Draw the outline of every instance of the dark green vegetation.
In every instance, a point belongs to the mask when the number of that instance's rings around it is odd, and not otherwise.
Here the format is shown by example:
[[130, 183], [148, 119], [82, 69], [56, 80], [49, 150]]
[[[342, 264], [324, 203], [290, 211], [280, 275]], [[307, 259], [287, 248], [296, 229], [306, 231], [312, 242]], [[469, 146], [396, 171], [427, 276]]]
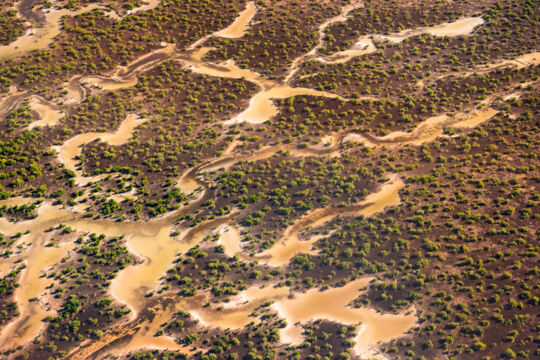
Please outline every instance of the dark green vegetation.
[[[169, 42], [181, 52], [199, 39], [229, 25], [246, 1], [201, 1], [163, 0], [157, 8], [115, 20], [100, 9], [63, 19], [63, 31], [49, 48], [0, 62], [0, 93], [7, 94], [13, 85], [25, 93], [0, 106], [0, 200], [19, 195], [27, 197], [22, 205], [0, 205], [0, 216], [13, 221], [34, 219], [42, 201], [81, 212], [87, 220], [146, 221], [171, 214], [174, 224], [169, 236], [179, 242], [205, 227], [209, 235], [191, 249], [178, 254], [156, 289], [144, 289], [149, 304], [186, 301], [220, 309], [241, 291], [263, 284], [274, 284], [297, 292], [341, 286], [366, 275], [376, 278], [353, 304], [391, 313], [413, 310], [420, 321], [404, 336], [379, 347], [389, 359], [540, 359], [539, 181], [540, 101], [538, 64], [499, 65], [501, 61], [540, 50], [540, 5], [535, 0], [467, 1], [367, 1], [346, 19], [326, 27], [322, 45], [292, 78], [293, 85], [340, 94], [344, 99], [302, 96], [275, 101], [279, 114], [263, 124], [222, 124], [247, 108], [258, 87], [249, 81], [200, 75], [171, 58], [136, 74], [138, 84], [110, 92], [82, 85], [83, 101], [70, 103], [63, 97], [74, 90], [65, 83], [81, 75], [98, 74], [105, 76]], [[48, 317], [37, 341], [5, 353], [21, 359], [69, 358], [67, 354], [95, 343], [114, 351], [114, 339], [130, 337], [143, 322], [128, 323], [128, 307], [113, 300], [108, 287], [119, 271], [135, 264], [125, 245], [130, 238], [82, 233], [59, 225], [48, 232], [53, 243], [75, 243], [72, 255], [45, 272], [51, 284], [43, 296], [57, 313]], [[298, 347], [282, 343], [279, 330], [287, 325], [268, 300], [253, 309], [253, 322], [242, 329], [227, 330], [206, 326], [187, 311], [179, 311], [158, 327], [155, 338], [167, 335], [194, 351], [190, 356], [173, 351], [138, 351], [117, 356], [128, 359], [349, 359], [357, 356], [353, 350], [357, 329], [323, 319], [303, 324], [305, 339]], [[296, 59], [319, 44], [318, 26], [338, 14], [347, 1], [260, 1], [253, 25], [242, 39], [211, 37], [202, 45], [215, 47], [204, 60], [215, 64], [229, 59], [270, 79], [283, 79]], [[286, 230], [321, 208], [343, 212], [396, 177], [405, 183], [400, 204], [367, 218], [340, 215], [317, 227], [298, 228], [301, 241], [320, 235], [313, 254], [296, 254], [286, 266], [272, 268], [255, 258], [256, 253], [280, 244]], [[468, 36], [439, 38], [424, 33], [396, 44], [373, 37], [377, 51], [340, 64], [326, 64], [315, 59], [348, 49], [362, 35], [397, 33], [404, 29], [437, 24], [475, 15], [486, 21]], [[104, 175], [99, 180], [79, 185], [76, 173], [63, 164], [54, 148], [86, 132], [114, 132], [130, 113], [146, 119], [124, 145], [114, 146], [98, 140], [83, 145], [77, 167], [85, 175]], [[441, 136], [419, 145], [379, 140], [394, 131], [410, 132], [432, 116], [463, 114], [490, 107], [498, 114], [472, 129], [444, 126]], [[18, 260], [0, 280], [0, 329], [20, 314], [14, 295], [26, 265]], [[65, 114], [54, 126], [26, 128], [41, 117], [30, 105], [29, 95], [40, 95]], [[8, 44], [24, 32], [23, 23], [7, 5], [0, 10], [0, 44]], [[242, 253], [229, 257], [214, 228], [225, 223], [240, 228]], [[21, 233], [10, 234], [0, 227], [0, 261], [19, 258]], [[122, 16], [142, 2], [77, 0], [58, 3], [68, 9], [96, 3], [106, 5]], [[191, 195], [177, 181], [189, 174], [200, 189]], [[223, 157], [237, 162], [209, 172], [204, 167]], [[374, 147], [343, 139], [353, 133], [379, 144]], [[327, 135], [333, 138], [331, 145], [322, 144]]]
[[4, 11], [0, 12], [0, 45], [7, 45], [22, 34], [24, 30], [23, 24], [23, 20], [16, 18], [16, 10], [10, 9], [12, 10]]
[[358, 166], [358, 160], [362, 153], [358, 154], [327, 159], [321, 158], [296, 159], [285, 153], [276, 155], [269, 160], [237, 165], [231, 171], [217, 177], [214, 187], [215, 191], [214, 200], [202, 208], [198, 215], [186, 214], [183, 219], [192, 226], [211, 217], [216, 216], [233, 207], [243, 210], [237, 217], [240, 224], [248, 230], [252, 244], [248, 248], [266, 249], [272, 246], [280, 236], [283, 229], [292, 224], [299, 218], [311, 210], [327, 206], [338, 207], [358, 202], [376, 186], [375, 175], [385, 170]]
[[405, 2], [397, 0], [382, 2], [371, 0], [366, 0], [362, 8], [354, 10], [346, 21], [332, 24], [325, 30], [326, 38], [326, 43], [320, 52], [324, 54], [329, 54], [349, 48], [359, 36], [365, 35], [398, 33], [407, 29], [436, 25], [447, 22], [451, 22], [463, 17], [469, 16], [489, 7], [494, 1], [475, 2], [471, 1], [449, 2], [437, 0], [433, 1], [415, 1]]
[[[528, 191], [538, 185], [537, 161], [531, 162], [530, 150], [538, 147], [538, 122], [533, 119], [539, 99], [536, 95], [509, 104], [503, 114], [464, 138], [437, 141], [420, 149], [399, 150], [398, 161], [416, 157], [421, 166], [408, 177], [407, 187], [402, 193], [403, 205], [395, 208], [382, 216], [375, 216], [368, 219], [341, 219], [319, 231], [336, 231], [320, 242], [322, 266], [335, 266], [346, 261], [353, 262], [360, 272], [380, 274], [381, 281], [374, 284], [362, 300], [364, 304], [387, 310], [398, 310], [413, 305], [422, 311], [420, 324], [410, 339], [395, 341], [384, 349], [391, 356], [423, 355], [427, 358], [443, 357], [508, 358], [513, 352], [524, 358], [539, 356], [535, 335], [537, 331], [539, 298], [537, 257], [538, 253], [538, 191]], [[321, 269], [323, 274], [331, 269]]]
[[320, 24], [338, 14], [340, 9], [340, 1], [294, 1], [281, 0], [277, 1], [262, 1], [258, 2], [259, 9], [258, 14], [258, 21], [245, 36], [239, 39], [220, 39], [216, 38], [209, 42], [210, 46], [216, 47], [215, 51], [208, 55], [208, 59], [212, 61], [230, 59], [234, 59], [238, 65], [253, 69], [265, 76], [272, 78], [282, 76], [296, 57], [308, 52], [317, 45], [318, 39], [317, 30]]
[[[379, 52], [354, 59], [344, 64], [325, 65], [314, 62], [304, 68], [298, 75], [306, 77], [296, 82], [298, 85], [315, 87], [332, 90], [345, 94], [372, 95], [393, 98], [410, 96], [417, 90], [417, 94], [422, 95], [423, 87], [418, 91], [418, 81], [422, 80], [427, 84], [442, 74], [455, 73], [459, 76], [464, 71], [483, 65], [495, 63], [502, 58], [513, 58], [521, 54], [536, 51], [539, 32], [536, 20], [540, 13], [531, 1], [510, 1], [502, 5], [498, 2], [482, 13], [486, 23], [468, 37], [439, 38], [426, 34], [406, 39], [403, 43], [395, 44], [375, 40]], [[508, 30], [511, 26], [516, 29], [514, 36], [509, 36]], [[486, 90], [493, 91], [490, 85]], [[490, 73], [485, 76], [495, 76]]]
[[33, 343], [26, 351], [19, 354], [23, 358], [46, 358], [52, 356], [56, 358], [62, 358], [75, 346], [88, 339], [99, 339], [103, 334], [105, 329], [113, 327], [128, 315], [131, 311], [124, 305], [115, 304], [107, 290], [116, 273], [132, 262], [133, 258], [129, 256], [121, 238], [109, 238], [104, 235], [91, 234], [78, 236], [65, 227], [58, 230], [59, 235], [53, 236], [50, 247], [56, 242], [66, 241], [61, 238], [68, 236], [75, 238], [75, 254], [44, 275], [52, 282], [47, 288], [47, 292], [55, 308], [59, 309], [57, 316], [48, 316], [43, 320], [48, 324], [46, 329], [37, 342]]
[[[118, 207], [118, 213], [129, 212], [144, 216], [155, 216], [174, 208], [174, 203], [183, 202], [185, 198], [174, 185], [176, 179], [190, 168], [223, 152], [231, 137], [224, 134], [219, 123], [231, 116], [247, 103], [247, 99], [254, 93], [254, 86], [244, 81], [215, 78], [192, 74], [180, 68], [180, 64], [171, 62], [164, 64], [144, 77], [135, 88], [121, 92], [122, 101], [132, 98], [142, 98], [138, 105], [151, 120], [138, 128], [133, 139], [121, 147], [112, 147], [102, 143], [88, 144], [84, 149], [84, 165], [86, 169], [92, 169], [95, 174], [111, 172], [120, 172], [129, 176], [128, 181], [111, 182], [110, 189], [116, 192], [130, 191], [132, 187], [138, 188], [137, 195], [143, 195], [138, 202], [122, 204]], [[99, 111], [92, 113], [99, 119]], [[118, 214], [103, 214], [113, 216]]]
[[[14, 291], [18, 285], [17, 278], [21, 270], [24, 270], [24, 265], [19, 266], [8, 274], [4, 275], [0, 283], [0, 329], [4, 327], [8, 322], [18, 315], [17, 304], [13, 298]], [[7, 257], [14, 253], [12, 247], [17, 238], [22, 234], [18, 234], [7, 238], [4, 234], [0, 234], [0, 244], [2, 252], [2, 257]]]
[[[384, 311], [398, 311], [413, 306], [422, 311], [419, 325], [406, 340], [397, 340], [383, 348], [389, 357], [417, 354], [430, 358], [485, 356], [508, 358], [512, 352], [531, 359], [538, 355], [538, 346], [534, 335], [537, 331], [539, 296], [537, 255], [538, 251], [538, 191], [527, 191], [538, 184], [538, 165], [529, 151], [538, 147], [538, 123], [535, 119], [539, 97], [530, 95], [505, 105], [501, 115], [466, 136], [442, 139], [420, 148], [407, 147], [389, 152], [375, 151], [365, 162], [387, 164], [388, 172], [400, 172], [398, 163], [415, 163], [420, 165], [406, 172], [407, 186], [401, 193], [403, 204], [392, 208], [385, 214], [365, 218], [339, 218], [323, 226], [310, 230], [312, 234], [327, 234], [315, 246], [321, 250], [319, 256], [296, 256], [284, 272], [274, 271], [266, 276], [264, 268], [259, 269], [261, 276], [277, 280], [290, 287], [305, 288], [342, 284], [357, 276], [375, 274], [380, 278], [359, 301], [364, 306], [372, 306]], [[185, 280], [184, 272], [193, 251], [175, 268], [171, 280], [178, 279], [182, 287], [204, 288], [213, 283], [211, 293], [215, 296], [236, 294], [239, 284], [228, 277], [228, 271], [218, 270], [219, 278], [204, 277], [207, 285]], [[223, 256], [204, 252], [206, 265], [197, 265], [195, 269], [213, 269], [207, 265], [212, 262], [229, 269], [229, 263], [218, 259]], [[264, 223], [272, 224], [271, 218], [261, 217]], [[247, 267], [246, 274], [252, 274], [254, 270]], [[223, 275], [228, 281], [219, 280]]]
[[43, 93], [50, 93], [54, 88], [73, 75], [101, 72], [109, 70], [120, 64], [125, 64], [139, 55], [144, 54], [159, 47], [160, 42], [164, 41], [177, 44], [179, 48], [183, 48], [204, 36], [224, 27], [234, 19], [234, 1], [228, 2], [206, 0], [195, 3], [178, 0], [164, 0], [162, 6], [150, 11], [127, 17], [120, 22], [106, 16], [102, 10], [97, 10], [64, 20], [65, 29], [52, 49], [38, 51], [32, 55], [4, 62], [0, 69], [0, 91], [6, 91], [9, 85], [14, 84], [24, 88], [32, 88]]

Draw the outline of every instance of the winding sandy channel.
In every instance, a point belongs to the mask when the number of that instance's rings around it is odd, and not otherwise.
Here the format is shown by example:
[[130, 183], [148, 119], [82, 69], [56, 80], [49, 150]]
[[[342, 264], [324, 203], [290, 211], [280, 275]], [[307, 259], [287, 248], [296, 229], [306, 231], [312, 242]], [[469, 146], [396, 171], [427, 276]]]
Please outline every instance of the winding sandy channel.
[[388, 35], [373, 34], [360, 37], [352, 47], [346, 50], [340, 51], [328, 56], [320, 56], [315, 58], [320, 62], [328, 64], [338, 64], [347, 62], [353, 58], [373, 53], [377, 51], [377, 47], [373, 41], [374, 39], [379, 41], [386, 40], [397, 43], [401, 42], [408, 38], [423, 34], [430, 34], [434, 36], [441, 37], [447, 36], [451, 37], [467, 35], [471, 34], [475, 28], [484, 22], [482, 18], [478, 17], [470, 17], [458, 20], [454, 22], [441, 24], [428, 27], [409, 29], [403, 31], [399, 33]]
[[441, 136], [447, 127], [464, 128], [473, 128], [493, 118], [499, 111], [489, 107], [482, 109], [473, 111], [469, 113], [462, 113], [453, 116], [443, 115], [432, 117], [419, 124], [413, 131], [409, 133], [402, 131], [394, 132], [382, 137], [378, 137], [353, 133], [347, 135], [343, 138], [343, 142], [351, 141], [356, 142], [361, 142], [370, 147], [383, 146], [420, 145], [430, 142]]
[[328, 64], [338, 64], [347, 62], [353, 58], [358, 57], [376, 52], [377, 48], [371, 38], [367, 36], [364, 36], [357, 40], [357, 41], [352, 47], [347, 50], [337, 52], [329, 56], [322, 56], [315, 58], [320, 62]]
[[[52, 313], [36, 302], [30, 300], [43, 294], [47, 281], [34, 275], [53, 265], [66, 255], [73, 244], [64, 244], [57, 247], [46, 248], [44, 231], [51, 226], [61, 223], [80, 231], [98, 234], [102, 233], [112, 236], [125, 236], [129, 250], [146, 261], [142, 264], [128, 267], [120, 272], [111, 285], [111, 294], [120, 301], [130, 306], [133, 311], [132, 320], [146, 307], [147, 302], [146, 293], [154, 289], [171, 266], [177, 254], [187, 250], [203, 240], [213, 230], [228, 224], [233, 214], [205, 222], [194, 228], [185, 230], [177, 240], [170, 236], [175, 221], [180, 215], [196, 208], [205, 199], [203, 195], [199, 200], [158, 220], [138, 223], [86, 219], [79, 215], [44, 203], [39, 210], [39, 215], [36, 219], [15, 224], [0, 218], [0, 231], [7, 233], [30, 230], [29, 240], [33, 245], [23, 258], [31, 265], [23, 274], [22, 286], [15, 293], [22, 315], [8, 326], [0, 339], [0, 348], [5, 349], [25, 343], [38, 335], [42, 327], [41, 318]], [[243, 312], [230, 311], [231, 315], [217, 311], [206, 313], [201, 306], [187, 305], [179, 303], [182, 309], [191, 311], [207, 325], [221, 327], [235, 327], [252, 320]], [[137, 332], [133, 339], [139, 339], [144, 343], [144, 347], [155, 347], [164, 348], [164, 344], [170, 343], [170, 340], [147, 336], [157, 323], [151, 322], [143, 327], [142, 333]], [[143, 344], [130, 340], [114, 352], [137, 348]], [[388, 205], [388, 200], [384, 198], [385, 204], [374, 205], [373, 211]], [[235, 323], [227, 322], [231, 319], [237, 319]], [[160, 314], [159, 319], [166, 315]]]
[[240, 38], [244, 36], [248, 29], [250, 23], [256, 13], [256, 7], [255, 2], [251, 1], [246, 4], [246, 8], [242, 11], [231, 25], [226, 28], [215, 33], [214, 36], [226, 38]]
[[[0, 46], [0, 61], [14, 57], [23, 55], [34, 50], [46, 49], [53, 41], [56, 36], [61, 33], [61, 18], [66, 15], [73, 16], [96, 9], [110, 10], [101, 6], [93, 4], [78, 10], [73, 11], [66, 9], [53, 9], [43, 14], [45, 21], [43, 25], [30, 28], [27, 32], [8, 45]], [[107, 15], [115, 19], [120, 19], [115, 12], [108, 12]]]
[[225, 125], [230, 125], [242, 122], [255, 123], [262, 123], [272, 118], [278, 113], [278, 109], [272, 100], [285, 99], [293, 96], [306, 95], [343, 99], [340, 95], [308, 88], [292, 87], [285, 83], [281, 83], [264, 78], [258, 73], [248, 69], [239, 68], [232, 60], [219, 64], [213, 64], [205, 62], [201, 60], [212, 48], [207, 48], [203, 47], [185, 55], [178, 56], [177, 60], [196, 73], [217, 77], [237, 79], [243, 79], [253, 83], [260, 87], [261, 91], [251, 98], [248, 108], [233, 118], [224, 122]]
[[[44, 247], [45, 230], [60, 223], [70, 226], [74, 229], [90, 233], [105, 234], [109, 236], [126, 236], [127, 246], [131, 252], [146, 260], [143, 264], [129, 267], [119, 273], [112, 283], [111, 288], [112, 295], [132, 308], [134, 318], [145, 303], [145, 293], [155, 288], [160, 279], [172, 265], [177, 253], [189, 249], [202, 239], [215, 222], [210, 222], [184, 232], [182, 238], [178, 240], [170, 236], [175, 221], [182, 212], [191, 210], [200, 205], [197, 201], [185, 208], [154, 221], [136, 223], [107, 220], [86, 219], [78, 214], [46, 204], [42, 205], [39, 210], [39, 215], [36, 219], [17, 223], [12, 223], [0, 218], [0, 232], [10, 234], [30, 230], [28, 241], [33, 244], [30, 251], [23, 255], [29, 266], [24, 272], [21, 285], [16, 292], [16, 298], [20, 309], [21, 315], [3, 331], [0, 340], [0, 349], [4, 350], [16, 345], [22, 345], [37, 336], [42, 326], [41, 319], [50, 313], [31, 300], [42, 295], [47, 280], [36, 276], [43, 270], [55, 264], [65, 255], [72, 244], [68, 244], [57, 247]], [[0, 263], [13, 262], [14, 258], [1, 259]], [[215, 223], [228, 221], [226, 217], [218, 219]]]
[[[203, 223], [193, 229], [185, 229], [178, 238], [171, 237], [175, 220], [182, 214], [197, 208], [208, 196], [205, 186], [195, 177], [198, 172], [227, 168], [240, 159], [228, 157], [187, 172], [182, 176], [180, 184], [189, 193], [200, 187], [203, 191], [200, 197], [189, 205], [164, 217], [152, 221], [136, 223], [86, 219], [80, 215], [46, 204], [41, 205], [37, 219], [15, 224], [0, 219], [0, 232], [10, 233], [31, 230], [23, 239], [32, 245], [22, 256], [29, 266], [22, 272], [21, 285], [15, 294], [22, 314], [5, 328], [0, 337], [0, 348], [5, 349], [26, 343], [37, 335], [42, 328], [41, 318], [53, 313], [33, 298], [42, 296], [48, 281], [38, 275], [58, 262], [74, 247], [70, 242], [50, 247], [45, 246], [48, 239], [44, 230], [61, 222], [81, 231], [125, 237], [129, 250], [145, 262], [122, 269], [111, 285], [111, 295], [132, 309], [132, 321], [144, 312], [150, 301], [144, 295], [155, 290], [178, 254], [200, 242], [214, 229], [221, 231], [220, 242], [225, 246], [228, 256], [241, 253], [239, 230], [230, 224], [233, 214]], [[213, 327], [228, 328], [239, 328], [254, 320], [250, 315], [257, 304], [269, 300], [275, 301], [273, 307], [290, 325], [281, 331], [284, 341], [298, 343], [301, 339], [301, 329], [296, 323], [323, 318], [350, 325], [362, 323], [358, 330], [357, 353], [367, 356], [375, 356], [375, 344], [404, 334], [417, 320], [413, 314], [380, 314], [369, 308], [352, 309], [349, 304], [368, 284], [371, 279], [364, 278], [353, 281], [341, 288], [334, 288], [323, 292], [311, 290], [303, 294], [290, 292], [287, 288], [250, 288], [240, 295], [230, 308], [224, 305], [223, 310], [202, 308], [203, 299], [189, 302], [181, 300], [167, 306], [133, 332], [128, 341], [109, 347], [112, 352], [123, 352], [148, 347], [186, 350], [172, 339], [154, 336], [154, 332], [178, 310], [189, 311], [203, 323]], [[287, 83], [306, 56], [297, 59], [284, 83], [268, 80], [255, 72], [237, 67], [232, 61], [219, 64], [207, 63], [201, 60], [210, 49], [193, 47], [188, 53], [177, 55], [178, 60], [197, 73], [213, 76], [238, 79], [243, 78], [259, 86], [262, 90], [252, 98], [247, 109], [226, 123], [231, 124], [244, 121], [255, 123], [263, 122], [278, 114], [273, 100], [302, 95], [322, 96], [342, 99], [334, 94], [311, 89], [290, 87]], [[342, 209], [322, 209], [313, 212], [286, 230], [284, 237], [271, 249], [259, 255], [259, 261], [274, 266], [286, 264], [297, 253], [310, 253], [316, 237], [306, 241], [300, 240], [299, 233], [303, 228], [319, 226], [338, 215], [353, 216], [363, 215], [369, 216], [399, 203], [399, 191], [404, 184], [399, 180], [395, 179], [359, 204]], [[113, 90], [136, 85], [138, 72], [144, 71], [173, 56], [175, 47], [170, 46], [139, 58], [126, 67], [121, 67], [111, 76], [91, 75], [75, 79], [70, 89], [78, 93], [73, 102], [81, 101], [87, 93], [79, 84], [86, 83]], [[130, 139], [135, 128], [144, 121], [130, 113], [115, 133], [88, 133], [75, 136], [58, 148], [60, 161], [69, 169], [75, 171], [77, 184], [85, 184], [93, 178], [83, 176], [76, 166], [75, 156], [80, 155], [81, 146], [99, 138], [113, 145], [122, 145]], [[475, 126], [497, 114], [494, 109], [484, 109], [471, 118], [455, 120], [444, 117], [429, 119], [412, 133], [395, 133], [383, 138], [363, 139], [379, 143], [419, 144], [436, 138], [448, 124], [466, 127]], [[24, 37], [9, 45], [10, 52], [6, 54], [0, 46], [0, 59], [19, 55], [37, 48], [46, 47], [59, 30], [60, 11], [50, 11], [46, 16], [48, 25], [34, 30], [43, 32]], [[255, 4], [251, 1], [231, 26], [212, 35], [231, 38], [243, 36], [256, 12]], [[438, 36], [458, 36], [480, 24], [477, 19], [459, 22], [421, 30]], [[371, 38], [359, 39], [353, 48], [320, 61], [339, 62], [374, 51], [375, 47]], [[36, 100], [31, 106], [43, 119], [31, 126], [54, 124], [58, 121], [61, 112]], [[345, 20], [350, 11], [361, 5], [357, 2], [319, 28], [320, 36], [329, 23]], [[251, 161], [271, 156], [277, 149], [266, 150], [244, 157]], [[7, 268], [13, 266], [13, 258], [1, 259], [1, 265]], [[314, 55], [322, 45], [322, 36], [319, 45], [307, 55]], [[159, 1], [152, 0], [147, 6], [157, 6]], [[405, 37], [414, 36], [414, 32], [398, 35]], [[298, 156], [312, 152], [298, 150]]]
[[300, 253], [304, 253], [313, 254], [312, 246], [320, 237], [316, 236], [304, 241], [300, 240], [299, 235], [300, 231], [308, 227], [314, 228], [321, 225], [337, 216], [364, 216], [368, 217], [376, 213], [383, 211], [387, 207], [400, 205], [400, 201], [399, 191], [404, 187], [404, 183], [399, 179], [393, 179], [391, 182], [385, 185], [378, 191], [369, 195], [366, 199], [358, 204], [349, 206], [342, 208], [325, 208], [316, 210], [307, 215], [288, 228], [286, 230], [280, 241], [275, 244], [269, 249], [257, 255], [261, 262], [273, 266], [280, 266], [288, 264], [293, 257]]
[[8, 221], [4, 218], [0, 218], [0, 232], [9, 235], [30, 230], [29, 234], [23, 236], [23, 241], [33, 244], [26, 252], [9, 257], [0, 259], [0, 266], [7, 270], [15, 265], [15, 260], [22, 258], [27, 266], [22, 272], [20, 285], [15, 292], [15, 296], [20, 314], [17, 318], [5, 327], [0, 335], [0, 349], [5, 350], [12, 347], [25, 344], [30, 341], [39, 333], [43, 326], [42, 319], [46, 316], [54, 313], [43, 306], [35, 299], [41, 296], [50, 280], [41, 277], [41, 273], [60, 261], [73, 246], [73, 243], [63, 243], [57, 246], [46, 246], [50, 238], [45, 231], [50, 227], [60, 224], [62, 219], [52, 206], [46, 205], [39, 208], [39, 215], [37, 219], [19, 222], [15, 224]]
[[415, 324], [417, 319], [412, 310], [398, 314], [382, 314], [370, 308], [354, 308], [349, 305], [370, 282], [373, 278], [362, 278], [350, 282], [343, 287], [333, 288], [323, 291], [315, 289], [302, 293], [292, 292], [286, 287], [275, 287], [271, 284], [265, 287], [253, 286], [239, 294], [228, 303], [205, 306], [208, 300], [205, 296], [197, 295], [188, 299], [163, 297], [158, 301], [161, 305], [154, 305], [149, 317], [137, 326], [136, 330], [131, 329], [107, 341], [108, 345], [84, 351], [83, 358], [75, 354], [71, 359], [96, 359], [108, 353], [121, 354], [140, 349], [164, 349], [177, 350], [189, 354], [192, 349], [177, 343], [171, 338], [165, 336], [157, 337], [153, 335], [161, 328], [163, 323], [170, 321], [176, 311], [187, 311], [204, 326], [216, 328], [239, 330], [251, 322], [260, 322], [253, 314], [257, 308], [267, 301], [273, 302], [272, 309], [288, 323], [287, 327], [280, 330], [281, 342], [299, 345], [303, 340], [301, 323], [322, 319], [338, 322], [347, 325], [359, 325], [357, 329], [357, 343], [354, 349], [360, 356], [376, 357], [378, 343], [402, 336]]
[[374, 34], [361, 36], [349, 49], [336, 52], [328, 56], [316, 56], [318, 52], [324, 44], [325, 31], [328, 26], [334, 23], [339, 22], [346, 21], [350, 12], [363, 6], [362, 2], [357, 2], [346, 6], [342, 10], [341, 14], [321, 24], [318, 30], [319, 36], [319, 42], [311, 51], [295, 59], [288, 74], [285, 79], [286, 83], [292, 80], [295, 75], [298, 71], [301, 64], [313, 58], [318, 61], [327, 64], [338, 64], [347, 62], [354, 58], [370, 54], [376, 52], [377, 48], [373, 40], [386, 40], [398, 43], [410, 37], [425, 34], [429, 34], [440, 37], [451, 37], [467, 35], [471, 34], [476, 27], [484, 23], [484, 20], [480, 17], [470, 17], [457, 20], [453, 22], [440, 24], [427, 27], [408, 29], [401, 32], [389, 35]]
[[138, 74], [151, 69], [171, 58], [174, 54], [176, 49], [176, 45], [164, 43], [163, 47], [143, 55], [128, 64], [130, 65], [118, 67], [113, 74], [108, 76], [98, 75], [85, 75], [80, 78], [79, 83], [102, 88], [103, 89], [109, 91], [117, 90], [135, 86], [138, 82]]
[[82, 150], [81, 146], [98, 139], [106, 142], [113, 146], [118, 146], [127, 142], [131, 138], [135, 128], [146, 121], [146, 119], [142, 119], [136, 114], [128, 114], [126, 118], [115, 132], [103, 133], [105, 132], [97, 132], [83, 133], [68, 140], [60, 146], [55, 146], [54, 149], [58, 151], [59, 162], [64, 164], [65, 168], [71, 170], [76, 174], [75, 178], [75, 182], [80, 185], [84, 185], [91, 181], [95, 181], [98, 177], [90, 177], [82, 175], [82, 171], [77, 168], [77, 162], [76, 157], [80, 155]]
[[[53, 41], [55, 37], [61, 32], [61, 18], [64, 16], [72, 16], [98, 9], [103, 10], [106, 15], [117, 21], [122, 19], [126, 16], [134, 14], [141, 11], [147, 11], [159, 6], [161, 0], [145, 0], [142, 6], [127, 11], [125, 16], [120, 16], [113, 10], [101, 5], [93, 4], [74, 11], [67, 9], [55, 9], [37, 12], [35, 11], [23, 11], [27, 16], [29, 16], [28, 20], [35, 26], [28, 29], [26, 33], [18, 38], [13, 42], [4, 46], [0, 46], [0, 61], [25, 54], [34, 50], [46, 49]], [[24, 13], [17, 7], [21, 14]], [[20, 1], [21, 4], [25, 1]]]
[[353, 10], [360, 8], [364, 6], [364, 2], [356, 0], [351, 2], [352, 3], [341, 8], [340, 14], [326, 21], [319, 26], [317, 30], [318, 36], [318, 44], [307, 53], [302, 55], [297, 58], [292, 62], [291, 67], [284, 81], [287, 83], [291, 81], [299, 69], [299, 66], [307, 60], [315, 56], [320, 48], [324, 45], [324, 39], [326, 35], [325, 30], [332, 24], [346, 21]]
[[33, 121], [27, 128], [32, 129], [35, 127], [54, 126], [64, 117], [65, 113], [58, 107], [53, 105], [49, 102], [45, 101], [41, 98], [36, 96], [31, 96], [29, 104], [31, 109], [37, 112], [41, 120]]
[[256, 308], [266, 301], [274, 301], [272, 308], [289, 324], [285, 328], [280, 330], [281, 341], [285, 343], [300, 344], [303, 340], [301, 323], [322, 319], [333, 321], [347, 325], [359, 325], [357, 332], [357, 343], [354, 350], [360, 355], [372, 358], [376, 356], [377, 348], [376, 344], [404, 335], [416, 322], [416, 317], [412, 311], [396, 314], [382, 314], [372, 309], [364, 307], [358, 308], [352, 308], [349, 304], [360, 295], [360, 291], [366, 288], [373, 278], [362, 278], [349, 282], [346, 286], [333, 288], [323, 291], [313, 289], [303, 293], [291, 293], [287, 287], [274, 287], [270, 285], [263, 288], [257, 287], [252, 287], [239, 294], [230, 304], [225, 305], [221, 311], [209, 310], [205, 308], [190, 311], [205, 325], [222, 328], [239, 329], [253, 321], [258, 322], [251, 315]]
[[439, 37], [452, 37], [468, 35], [472, 33], [476, 27], [484, 23], [484, 20], [480, 17], [468, 17], [457, 20], [453, 22], [440, 24], [431, 26], [404, 30], [402, 32], [389, 35], [374, 35], [376, 37], [398, 43], [410, 37], [411, 37], [423, 34], [428, 34]]

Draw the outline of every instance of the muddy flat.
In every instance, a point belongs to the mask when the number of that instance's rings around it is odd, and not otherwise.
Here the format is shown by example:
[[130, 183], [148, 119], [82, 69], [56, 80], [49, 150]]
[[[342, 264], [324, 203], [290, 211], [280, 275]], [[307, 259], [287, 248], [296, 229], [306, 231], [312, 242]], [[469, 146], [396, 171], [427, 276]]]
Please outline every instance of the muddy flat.
[[207, 1], [17, 0], [0, 4], [0, 358], [5, 359], [299, 359], [517, 359], [538, 356], [538, 239], [539, 161], [538, 83], [540, 41], [539, 10], [531, 1], [406, 2], [356, 1]]

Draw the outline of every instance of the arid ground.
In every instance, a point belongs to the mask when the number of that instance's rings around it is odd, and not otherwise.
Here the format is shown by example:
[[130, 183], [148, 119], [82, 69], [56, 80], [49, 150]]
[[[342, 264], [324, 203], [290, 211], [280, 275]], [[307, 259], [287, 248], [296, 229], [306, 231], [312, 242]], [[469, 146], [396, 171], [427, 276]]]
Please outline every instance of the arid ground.
[[539, 0], [3, 0], [0, 11], [0, 359], [125, 359], [136, 360], [205, 359], [372, 359], [449, 360], [540, 359], [540, 9]]

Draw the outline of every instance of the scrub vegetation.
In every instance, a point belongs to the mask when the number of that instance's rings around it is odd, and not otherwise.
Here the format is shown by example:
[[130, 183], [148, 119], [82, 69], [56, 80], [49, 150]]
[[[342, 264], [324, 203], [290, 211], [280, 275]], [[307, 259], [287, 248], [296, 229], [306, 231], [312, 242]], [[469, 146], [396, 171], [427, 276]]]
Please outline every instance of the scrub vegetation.
[[[367, 1], [286, 0], [228, 1], [140, 0], [66, 0], [54, 2], [25, 0], [0, 4], [0, 331], [0, 357], [19, 359], [364, 359], [380, 354], [389, 359], [532, 359], [540, 357], [539, 209], [540, 197], [539, 149], [540, 5], [534, 0], [431, 1], [417, 0]], [[42, 31], [57, 11], [65, 11], [58, 34], [38, 49], [27, 51], [18, 43], [39, 44]], [[365, 280], [342, 310], [315, 300]], [[307, 316], [297, 323], [283, 305], [309, 297], [313, 303], [302, 307], [337, 316]], [[439, 36], [430, 28], [472, 18], [478, 24], [468, 32]], [[362, 322], [345, 322], [347, 311], [365, 311]], [[232, 25], [245, 32], [231, 37], [220, 31]], [[377, 328], [377, 315], [389, 319], [385, 329]], [[2, 58], [3, 49], [17, 55]], [[139, 274], [141, 278], [128, 278], [122, 274]]]

